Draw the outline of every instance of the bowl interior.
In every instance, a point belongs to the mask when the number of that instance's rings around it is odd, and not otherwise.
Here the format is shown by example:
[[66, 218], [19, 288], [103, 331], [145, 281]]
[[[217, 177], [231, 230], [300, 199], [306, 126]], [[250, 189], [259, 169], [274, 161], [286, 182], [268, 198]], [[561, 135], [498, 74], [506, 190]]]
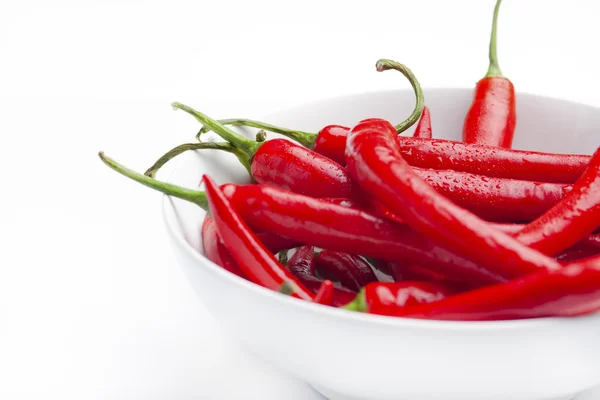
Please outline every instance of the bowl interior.
[[[600, 135], [596, 130], [600, 123], [600, 110], [586, 105], [528, 94], [519, 93], [517, 105], [518, 117], [514, 143], [514, 148], [554, 152], [591, 154], [600, 144]], [[403, 90], [359, 94], [317, 101], [275, 113], [262, 119], [277, 125], [314, 132], [329, 124], [352, 126], [362, 119], [370, 117], [386, 118], [395, 124], [409, 115], [415, 105], [413, 91]], [[203, 174], [208, 174], [219, 183], [233, 182], [240, 183], [250, 182], [247, 172], [232, 155], [223, 152], [206, 151], [184, 153], [169, 182], [192, 188], [197, 187]], [[460, 140], [464, 116], [471, 102], [472, 89], [431, 89], [426, 91], [426, 104], [431, 110], [433, 134], [436, 138]], [[205, 213], [198, 207], [178, 199], [169, 198], [164, 204], [167, 227], [172, 230], [177, 240], [181, 240], [191, 250], [202, 254], [200, 230]], [[222, 279], [230, 280], [231, 284], [249, 287], [246, 283], [231, 274], [222, 273]], [[401, 324], [408, 320], [403, 320], [367, 315], [358, 317]], [[535, 321], [495, 321], [488, 324], [517, 326]], [[435, 322], [435, 324], [475, 326], [479, 323]], [[267, 296], [275, 294], [256, 286]], [[412, 135], [413, 127], [403, 135]], [[221, 269], [208, 261], [211, 268]], [[330, 310], [338, 313], [351, 314], [342, 311]], [[241, 130], [250, 133], [254, 130]], [[434, 321], [421, 321], [428, 324]]]

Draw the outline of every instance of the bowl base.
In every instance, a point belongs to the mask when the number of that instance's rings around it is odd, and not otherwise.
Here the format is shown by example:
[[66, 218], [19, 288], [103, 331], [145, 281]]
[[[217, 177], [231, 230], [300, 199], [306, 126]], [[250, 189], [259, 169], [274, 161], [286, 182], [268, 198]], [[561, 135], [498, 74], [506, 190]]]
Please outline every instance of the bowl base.
[[[373, 396], [365, 397], [358, 397], [346, 394], [343, 394], [331, 389], [311, 384], [310, 386], [320, 394], [327, 400], [404, 400], [451, 400], [482, 399], [478, 396], [472, 397], [459, 396], [443, 398], [438, 397], [422, 396], [417, 397], [413, 396], [409, 398], [401, 397], [371, 397]], [[577, 400], [577, 395], [570, 395], [568, 396], [564, 396], [547, 398], [547, 397], [536, 399], [529, 398], [526, 400]], [[498, 399], [505, 399], [505, 397], [501, 397]]]

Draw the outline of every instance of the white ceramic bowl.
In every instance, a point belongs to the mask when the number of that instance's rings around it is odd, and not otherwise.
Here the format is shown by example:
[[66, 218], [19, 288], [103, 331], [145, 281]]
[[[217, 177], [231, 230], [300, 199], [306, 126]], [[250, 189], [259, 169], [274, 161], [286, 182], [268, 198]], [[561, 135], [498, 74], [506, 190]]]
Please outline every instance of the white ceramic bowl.
[[[219, 322], [248, 348], [271, 363], [308, 382], [330, 399], [483, 400], [534, 400], [569, 399], [600, 382], [600, 315], [568, 319], [553, 318], [517, 321], [483, 322], [449, 322], [391, 318], [351, 312], [308, 303], [267, 290], [230, 274], [206, 259], [201, 253], [200, 228], [205, 213], [194, 205], [165, 197], [164, 215], [180, 265], [198, 295]], [[600, 144], [600, 110], [576, 103], [519, 93], [515, 147], [557, 152], [592, 153]], [[269, 122], [314, 132], [329, 124], [352, 125], [365, 117], [381, 117], [397, 123], [413, 109], [414, 99], [411, 91], [390, 91], [340, 97], [307, 104], [266, 117]], [[170, 181], [195, 188], [202, 174], [207, 173], [219, 182], [248, 182], [246, 172], [233, 157], [215, 152], [205, 152], [186, 155]], [[426, 91], [426, 104], [431, 108], [434, 137], [460, 140], [463, 118], [471, 100], [472, 89], [434, 89]]]

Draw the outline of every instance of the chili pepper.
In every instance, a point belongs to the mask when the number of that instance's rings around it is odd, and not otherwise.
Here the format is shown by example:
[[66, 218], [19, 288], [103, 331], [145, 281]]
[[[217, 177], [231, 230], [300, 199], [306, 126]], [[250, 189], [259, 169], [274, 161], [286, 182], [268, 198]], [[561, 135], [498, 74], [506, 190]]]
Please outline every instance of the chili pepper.
[[295, 277], [284, 268], [257, 238], [241, 219], [221, 190], [206, 174], [203, 178], [206, 188], [206, 196], [210, 210], [217, 232], [222, 239], [224, 245], [245, 274], [255, 283], [273, 290], [279, 290], [284, 284], [293, 286], [292, 295], [301, 299], [313, 301], [314, 297], [310, 291], [297, 281]]
[[489, 221], [530, 221], [540, 216], [556, 204], [572, 189], [571, 185], [496, 178], [449, 170], [420, 169], [415, 167], [414, 172], [440, 193], [460, 206]]
[[[590, 161], [591, 156], [578, 154], [560, 154], [508, 149], [479, 144], [469, 144], [450, 140], [414, 138], [399, 136], [400, 150], [405, 160], [411, 165], [416, 167], [443, 170], [452, 170], [493, 177], [553, 183], [573, 183], [580, 177]], [[346, 160], [341, 157], [344, 153], [348, 130], [344, 135], [341, 126], [333, 130], [324, 130], [320, 133], [332, 137], [323, 140], [331, 146], [326, 152], [315, 147], [316, 151], [344, 165]], [[289, 131], [286, 135], [300, 141], [294, 131]]]
[[[314, 250], [314, 246], [302, 246], [296, 250], [296, 251], [287, 263], [287, 267], [294, 276], [303, 284], [314, 292], [317, 292], [323, 285], [323, 281], [316, 276]], [[356, 296], [356, 290], [354, 292], [344, 288], [332, 287], [332, 304], [335, 306], [341, 306], [350, 302]]]
[[476, 86], [473, 103], [467, 113], [463, 128], [463, 140], [468, 143], [477, 143], [508, 148], [511, 148], [516, 122], [516, 115], [515, 92], [512, 82], [503, 75], [498, 63], [497, 50], [497, 22], [501, 0], [497, 0], [494, 12], [489, 49], [489, 67], [485, 77], [478, 82]]
[[[600, 310], [600, 256], [569, 264], [556, 271], [542, 271], [518, 278], [507, 283], [490, 286], [446, 298], [435, 303], [419, 305], [413, 307], [395, 308], [389, 307], [383, 311], [387, 315], [415, 318], [443, 320], [461, 320], [465, 321], [482, 320], [500, 320], [547, 317], [572, 317], [591, 313]], [[354, 308], [371, 310], [368, 306], [370, 301], [369, 294], [363, 290], [354, 302], [363, 306]]]
[[357, 189], [344, 167], [329, 159], [313, 151], [285, 139], [275, 139], [260, 143], [247, 139], [207, 116], [187, 106], [177, 103], [173, 103], [173, 107], [186, 111], [200, 121], [214, 130], [235, 148], [237, 156], [257, 182], [271, 184], [298, 193], [316, 197], [334, 197], [355, 198], [359, 197]]
[[270, 232], [266, 232], [256, 231], [255, 234], [256, 236], [265, 246], [268, 249], [274, 254], [284, 250], [288, 250], [296, 247], [301, 244], [295, 241]]
[[[269, 185], [238, 185], [228, 184], [221, 187], [225, 195], [245, 221], [252, 227], [265, 231], [272, 232], [296, 241], [336, 251], [346, 252], [389, 261], [397, 261], [418, 264], [454, 278], [470, 282], [474, 285], [482, 285], [506, 281], [509, 277], [502, 274], [506, 271], [492, 271], [484, 265], [479, 265], [440, 247], [403, 224], [398, 224], [357, 209], [341, 206], [317, 199], [292, 193]], [[100, 153], [100, 157], [105, 164], [122, 175], [163, 193], [191, 202], [206, 210], [208, 208], [205, 193], [156, 180], [126, 168]]]
[[416, 127], [414, 132], [413, 137], [429, 139], [433, 138], [432, 137], [432, 132], [430, 112], [427, 106], [424, 106], [422, 112], [421, 117]]
[[247, 278], [239, 266], [231, 256], [221, 241], [217, 234], [214, 221], [207, 215], [203, 222], [201, 231], [202, 235], [203, 248], [205, 256], [211, 261], [228, 271], [243, 278]]
[[540, 270], [554, 270], [560, 268], [560, 264], [538, 252], [527, 247], [508, 235], [492, 227], [485, 221], [447, 199], [419, 177], [402, 157], [396, 133], [389, 122], [379, 119], [369, 119], [361, 122], [353, 128], [348, 138], [346, 156], [349, 171], [364, 190], [375, 197], [401, 218], [416, 231], [443, 247], [488, 268], [493, 273], [508, 278], [512, 278]]
[[346, 253], [338, 252], [325, 249], [318, 254], [316, 261], [318, 270], [323, 272], [323, 275], [336, 277], [344, 287], [357, 291], [369, 283], [378, 281], [378, 280], [369, 263], [360, 257]]
[[416, 167], [436, 169], [447, 169], [494, 177], [555, 183], [573, 183], [580, 177], [591, 159], [590, 155], [562, 154], [557, 154], [498, 148], [493, 146], [477, 144], [468, 144], [454, 141], [438, 139], [422, 139], [399, 136], [400, 151], [404, 159], [411, 165]]
[[315, 303], [329, 306], [333, 305], [334, 297], [334, 288], [332, 282], [328, 280], [324, 280], [315, 296], [314, 301]]
[[438, 283], [413, 281], [404, 281], [406, 282], [387, 283], [381, 282], [371, 283], [363, 288], [355, 299], [343, 308], [350, 310], [385, 315], [394, 315], [405, 308], [412, 308], [422, 304], [434, 303], [442, 300], [453, 294], [452, 290]]
[[600, 253], [597, 249], [575, 246], [570, 249], [562, 253], [555, 257], [556, 260], [562, 263], [567, 263], [599, 255]]
[[[351, 128], [338, 125], [329, 125], [321, 129], [317, 134], [302, 131], [284, 128], [262, 122], [246, 119], [226, 119], [218, 121], [223, 125], [246, 126], [262, 129], [286, 136], [342, 165], [345, 165], [345, 156], [344, 154], [347, 135]], [[424, 96], [420, 85], [417, 79], [410, 69], [404, 65], [392, 60], [382, 59], [377, 61], [376, 68], [379, 72], [393, 69], [402, 73], [409, 81], [415, 92], [416, 100], [416, 104], [415, 108], [409, 117], [404, 121], [396, 126], [397, 133], [401, 133], [414, 124], [419, 119], [424, 107]], [[205, 125], [198, 133], [197, 138], [199, 139], [200, 135], [215, 128], [199, 121]]]
[[588, 167], [579, 180], [574, 184], [574, 189], [557, 204], [542, 216], [524, 227], [516, 236], [518, 240], [546, 254], [556, 254], [568, 248], [587, 236], [600, 226], [600, 147], [592, 157]]
[[444, 284], [448, 287], [458, 288], [462, 289], [466, 287], [471, 288], [468, 284], [468, 282], [460, 281], [446, 275], [441, 274], [429, 269], [416, 264], [408, 264], [397, 262], [390, 262], [387, 263], [395, 282], [410, 281], [420, 281]]

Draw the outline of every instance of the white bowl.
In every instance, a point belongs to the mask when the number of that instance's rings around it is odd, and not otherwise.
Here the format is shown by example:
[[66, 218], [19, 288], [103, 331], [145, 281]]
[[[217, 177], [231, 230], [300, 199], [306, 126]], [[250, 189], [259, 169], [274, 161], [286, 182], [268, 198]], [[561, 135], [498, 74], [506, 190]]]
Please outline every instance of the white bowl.
[[[448, 322], [390, 318], [335, 309], [297, 300], [265, 289], [231, 274], [209, 261], [201, 254], [200, 227], [205, 213], [194, 205], [165, 197], [164, 214], [178, 260], [195, 291], [220, 323], [245, 346], [271, 363], [308, 382], [330, 399], [482, 400], [534, 400], [569, 399], [600, 382], [600, 315], [569, 319], [551, 318], [532, 320], [488, 322]], [[600, 144], [600, 110], [580, 104], [526, 94], [518, 94], [518, 119], [514, 147], [559, 152], [592, 153]], [[382, 117], [397, 123], [411, 112], [415, 96], [409, 91], [390, 91], [355, 95], [324, 100], [283, 111], [265, 118], [268, 122], [315, 132], [328, 124], [352, 125], [365, 117]], [[215, 152], [188, 153], [172, 177], [171, 182], [196, 188], [202, 174], [207, 173], [219, 182], [248, 182], [247, 174], [233, 157]], [[431, 109], [434, 137], [460, 140], [462, 121], [472, 97], [472, 89], [426, 89], [426, 103]]]

